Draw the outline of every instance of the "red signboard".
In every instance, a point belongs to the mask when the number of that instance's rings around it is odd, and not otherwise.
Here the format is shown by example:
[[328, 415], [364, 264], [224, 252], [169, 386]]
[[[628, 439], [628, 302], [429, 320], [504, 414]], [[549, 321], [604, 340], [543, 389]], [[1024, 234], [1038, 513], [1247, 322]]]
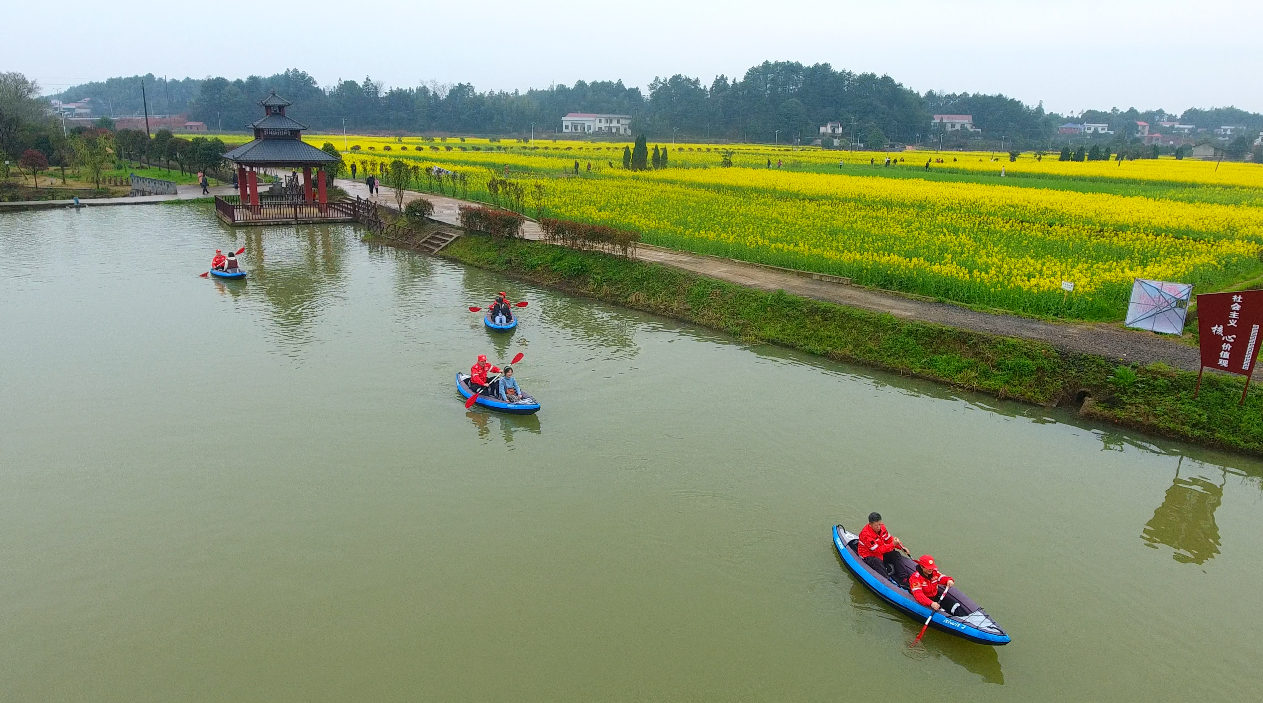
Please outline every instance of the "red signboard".
[[1250, 377], [1263, 342], [1261, 331], [1263, 327], [1263, 289], [1229, 293], [1201, 294], [1196, 296], [1202, 366], [1213, 368]]

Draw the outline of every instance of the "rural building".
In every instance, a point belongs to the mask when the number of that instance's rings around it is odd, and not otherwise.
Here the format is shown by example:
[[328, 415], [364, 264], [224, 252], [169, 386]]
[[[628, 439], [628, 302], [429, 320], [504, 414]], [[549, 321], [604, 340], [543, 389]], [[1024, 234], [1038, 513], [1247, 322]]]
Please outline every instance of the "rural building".
[[839, 135], [843, 133], [844, 129], [841, 122], [831, 121], [819, 128], [819, 133], [823, 135]]
[[207, 131], [207, 127], [204, 122], [196, 121], [186, 121], [180, 131], [189, 132], [203, 132]]
[[1222, 137], [1229, 137], [1233, 136], [1238, 128], [1234, 126], [1222, 126], [1214, 130], [1214, 133]]
[[69, 117], [87, 117], [92, 115], [92, 111], [91, 98], [86, 98], [81, 101], [76, 102], [64, 103], [59, 100], [52, 100], [51, 103], [54, 111], [62, 116]]
[[1142, 137], [1149, 135], [1150, 129], [1150, 125], [1146, 122], [1140, 121], [1136, 121], [1137, 131], [1137, 136]]
[[1259, 137], [1256, 138], [1253, 143], [1254, 146], [1263, 146], [1263, 132], [1260, 132]]
[[1062, 135], [1074, 135], [1081, 134], [1084, 130], [1083, 125], [1072, 123], [1066, 123], [1059, 127], [1058, 133]]
[[1093, 123], [1085, 123], [1083, 126], [1083, 130], [1085, 134], [1102, 134], [1104, 135], [1113, 134], [1113, 131], [1109, 129], [1109, 124]]
[[562, 132], [570, 134], [607, 134], [630, 135], [631, 131], [630, 123], [631, 118], [627, 115], [579, 113], [569, 113], [563, 119]]
[[974, 127], [971, 115], [934, 115], [932, 121], [932, 125], [940, 125], [943, 130], [947, 132], [956, 131], [966, 131], [973, 132], [981, 130]]
[[1203, 143], [1193, 147], [1192, 152], [1192, 157], [1200, 159], [1217, 159], [1223, 150], [1209, 143]]

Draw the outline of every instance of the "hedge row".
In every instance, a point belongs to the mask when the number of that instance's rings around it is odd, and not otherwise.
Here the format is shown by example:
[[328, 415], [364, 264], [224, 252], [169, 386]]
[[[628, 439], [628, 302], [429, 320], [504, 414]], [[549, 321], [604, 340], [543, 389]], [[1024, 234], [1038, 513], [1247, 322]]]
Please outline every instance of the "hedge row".
[[634, 256], [636, 245], [640, 238], [639, 233], [617, 229], [613, 227], [547, 218], [541, 218], [539, 222], [548, 242], [582, 250], [598, 250], [611, 254], [617, 254], [627, 258]]
[[525, 219], [522, 215], [510, 211], [495, 209], [479, 206], [459, 206], [459, 216], [462, 228], [470, 231], [486, 233], [496, 237], [512, 238], [521, 236], [522, 225]]

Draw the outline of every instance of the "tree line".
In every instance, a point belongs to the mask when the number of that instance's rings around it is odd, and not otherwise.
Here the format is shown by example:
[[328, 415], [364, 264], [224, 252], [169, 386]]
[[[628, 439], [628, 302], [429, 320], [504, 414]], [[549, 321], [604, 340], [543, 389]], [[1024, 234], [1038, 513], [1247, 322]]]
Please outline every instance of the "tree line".
[[[261, 115], [257, 102], [272, 89], [295, 103], [289, 113], [318, 131], [384, 132], [543, 135], [558, 132], [562, 116], [570, 112], [625, 114], [632, 117], [633, 130], [659, 140], [678, 138], [807, 144], [819, 137], [819, 127], [828, 122], [841, 122], [843, 144], [853, 141], [875, 148], [889, 143], [942, 143], [946, 146], [965, 146], [977, 133], [939, 133], [930, 125], [933, 114], [969, 114], [984, 138], [1018, 148], [1045, 148], [1065, 121], [1109, 123], [1121, 144], [1131, 140], [1137, 121], [1157, 122], [1178, 118], [1161, 110], [1087, 111], [1071, 118], [1001, 95], [913, 91], [887, 76], [836, 69], [827, 63], [809, 65], [785, 61], [760, 63], [738, 77], [719, 76], [709, 83], [680, 74], [651, 81], [646, 92], [618, 81], [579, 82], [523, 91], [479, 91], [467, 83], [389, 88], [369, 77], [321, 86], [313, 76], [296, 68], [265, 77], [166, 80], [151, 74], [77, 85], [53, 97], [69, 102], [91, 97], [99, 109], [112, 109], [114, 114], [141, 114], [141, 81], [146, 85], [150, 112], [182, 113], [207, 124], [212, 130], [242, 131]], [[1237, 124], [1256, 136], [1263, 128], [1263, 115], [1233, 108], [1195, 109], [1187, 110], [1177, 119], [1201, 129]]]
[[196, 137], [191, 139], [179, 137], [164, 129], [151, 136], [140, 130], [116, 130], [113, 120], [102, 116], [91, 126], [65, 127], [51, 115], [36, 83], [18, 73], [0, 73], [0, 161], [14, 165], [38, 179], [40, 171], [59, 169], [64, 177], [66, 168], [76, 169], [99, 189], [103, 172], [112, 168], [123, 168], [126, 161], [164, 165], [170, 171], [173, 164], [183, 172], [206, 171], [218, 167], [227, 148], [219, 138]]

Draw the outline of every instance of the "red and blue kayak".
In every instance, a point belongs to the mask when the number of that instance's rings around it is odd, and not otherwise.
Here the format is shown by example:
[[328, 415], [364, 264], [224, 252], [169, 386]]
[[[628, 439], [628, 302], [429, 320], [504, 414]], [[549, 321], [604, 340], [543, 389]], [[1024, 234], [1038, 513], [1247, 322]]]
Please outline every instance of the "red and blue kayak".
[[[840, 525], [833, 527], [833, 539], [835, 547], [847, 568], [874, 593], [897, 609], [923, 623], [930, 615], [931, 609], [918, 603], [907, 589], [894, 581], [884, 570], [879, 573], [859, 557], [857, 549], [858, 536], [848, 532]], [[950, 590], [951, 595], [972, 611], [968, 615], [952, 616], [939, 611], [934, 612], [930, 625], [936, 629], [955, 635], [976, 643], [996, 646], [1008, 644], [1012, 638], [984, 611], [953, 586]]]
[[214, 277], [226, 279], [242, 279], [246, 278], [246, 272], [240, 268], [233, 271], [225, 271], [212, 269], [209, 273]]
[[515, 314], [506, 324], [501, 325], [493, 321], [489, 313], [484, 316], [484, 323], [487, 328], [494, 331], [509, 331], [515, 329], [518, 324], [518, 319]]
[[[478, 396], [475, 403], [490, 409], [511, 414], [527, 415], [537, 413], [540, 409], [540, 404], [531, 396], [523, 395], [518, 403], [508, 402], [484, 393]], [[468, 384], [469, 374], [459, 373], [456, 376], [456, 388], [466, 400], [474, 393]]]

